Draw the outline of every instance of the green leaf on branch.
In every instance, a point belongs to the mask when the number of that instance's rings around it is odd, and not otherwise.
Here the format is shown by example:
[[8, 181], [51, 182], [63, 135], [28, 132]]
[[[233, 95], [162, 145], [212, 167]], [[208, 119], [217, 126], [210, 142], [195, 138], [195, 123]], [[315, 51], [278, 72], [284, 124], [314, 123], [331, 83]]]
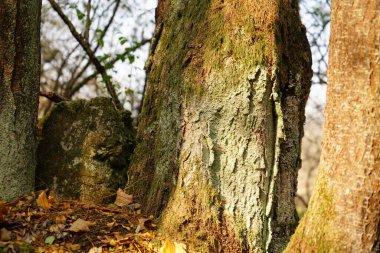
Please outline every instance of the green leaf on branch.
[[109, 62], [107, 63], [106, 63], [104, 67], [106, 68], [104, 69], [109, 69], [113, 68], [113, 63]]
[[125, 37], [119, 37], [120, 44], [123, 45], [129, 40]]
[[128, 54], [128, 59], [131, 64], [135, 61], [135, 56], [130, 54], [129, 56]]
[[116, 57], [117, 59], [122, 61], [123, 63], [126, 59], [125, 55], [121, 54], [117, 54]]
[[100, 44], [98, 45], [102, 47], [104, 46], [104, 42], [102, 38], [103, 38], [104, 34], [104, 31], [100, 29], [96, 29], [95, 31], [95, 35], [97, 39], [98, 44]]
[[111, 76], [107, 75], [103, 75], [105, 76], [102, 76], [103, 81], [106, 82], [110, 81], [111, 80]]
[[103, 39], [99, 38], [98, 41], [98, 45], [99, 43], [100, 47], [103, 47], [104, 46], [104, 42]]
[[76, 13], [79, 20], [83, 20], [85, 18], [85, 14], [82, 12], [77, 8], [76, 9]]
[[106, 54], [98, 59], [100, 60], [98, 61], [102, 62], [106, 61], [110, 56], [109, 54]]

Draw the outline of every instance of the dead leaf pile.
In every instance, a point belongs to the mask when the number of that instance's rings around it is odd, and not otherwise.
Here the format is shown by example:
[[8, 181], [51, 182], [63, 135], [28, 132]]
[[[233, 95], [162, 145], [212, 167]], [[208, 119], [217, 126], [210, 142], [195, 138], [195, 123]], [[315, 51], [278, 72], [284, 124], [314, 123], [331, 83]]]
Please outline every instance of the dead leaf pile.
[[0, 253], [7, 252], [85, 252], [96, 253], [119, 252], [168, 252], [179, 253], [186, 252], [183, 247], [173, 251], [173, 244], [160, 237], [155, 223], [152, 217], [148, 218], [141, 216], [140, 205], [134, 202], [132, 196], [125, 193], [119, 189], [116, 195], [115, 204], [107, 206], [81, 202], [77, 201], [59, 200], [50, 192], [49, 196], [46, 191], [41, 192], [36, 199], [35, 195], [21, 197], [11, 202], [0, 201]]

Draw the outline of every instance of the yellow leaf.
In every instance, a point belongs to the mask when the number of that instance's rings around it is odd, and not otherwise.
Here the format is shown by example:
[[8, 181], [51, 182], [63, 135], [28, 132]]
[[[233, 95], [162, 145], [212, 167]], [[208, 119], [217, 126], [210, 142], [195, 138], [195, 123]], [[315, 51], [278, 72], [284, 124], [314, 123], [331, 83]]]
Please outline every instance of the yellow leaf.
[[116, 241], [113, 239], [111, 239], [109, 243], [109, 245], [114, 247], [115, 245], [116, 247]]
[[160, 253], [186, 253], [186, 245], [181, 243], [177, 243], [175, 242], [173, 243], [168, 240], [166, 240], [162, 247], [160, 249]]
[[51, 208], [51, 204], [48, 200], [46, 193], [46, 191], [44, 191], [40, 193], [37, 199], [37, 204], [39, 207], [43, 207], [43, 208], [47, 209]]
[[79, 218], [74, 222], [71, 225], [69, 229], [69, 231], [75, 232], [90, 231], [89, 227], [96, 224], [95, 222], [92, 222], [84, 220]]
[[173, 243], [168, 240], [167, 239], [162, 247], [161, 246], [160, 253], [175, 253], [175, 244]]
[[117, 191], [116, 196], [115, 204], [120, 207], [129, 205], [130, 204], [133, 202], [133, 195], [129, 195], [125, 193], [122, 189], [119, 188]]

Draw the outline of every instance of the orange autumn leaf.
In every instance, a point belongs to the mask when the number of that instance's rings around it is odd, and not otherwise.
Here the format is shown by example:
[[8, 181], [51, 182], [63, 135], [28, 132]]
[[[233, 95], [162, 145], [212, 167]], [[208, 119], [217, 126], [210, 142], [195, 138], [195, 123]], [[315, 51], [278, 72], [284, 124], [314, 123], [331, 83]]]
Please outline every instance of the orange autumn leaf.
[[37, 204], [39, 207], [43, 207], [43, 208], [47, 209], [51, 208], [51, 204], [48, 199], [46, 193], [46, 191], [44, 191], [40, 193], [37, 199]]
[[129, 195], [125, 193], [122, 189], [119, 188], [117, 191], [116, 196], [115, 204], [120, 207], [126, 206], [132, 203], [133, 201], [133, 195]]

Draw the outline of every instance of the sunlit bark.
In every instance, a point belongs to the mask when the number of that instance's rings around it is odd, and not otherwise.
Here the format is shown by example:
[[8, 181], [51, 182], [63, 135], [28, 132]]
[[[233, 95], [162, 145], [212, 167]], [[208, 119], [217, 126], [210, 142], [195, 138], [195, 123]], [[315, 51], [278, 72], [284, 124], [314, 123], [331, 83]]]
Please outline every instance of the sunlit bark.
[[315, 191], [307, 212], [288, 247], [286, 252], [380, 252], [380, 112], [380, 8], [379, 1], [373, 0], [341, 0], [332, 2], [332, 21], [329, 58], [329, 76], [325, 126], [321, 162]]
[[139, 127], [139, 143], [133, 160], [127, 190], [134, 193], [142, 202], [146, 212], [161, 216], [161, 228], [168, 234], [180, 240], [185, 238], [194, 252], [280, 252], [286, 244], [297, 223], [294, 205], [297, 171], [300, 166], [300, 144], [303, 133], [304, 109], [310, 86], [311, 70], [310, 52], [304, 29], [300, 22], [297, 1], [236, 0], [228, 1], [172, 1], [159, 1], [156, 31], [152, 43], [150, 55], [146, 67], [148, 71], [148, 85]]

